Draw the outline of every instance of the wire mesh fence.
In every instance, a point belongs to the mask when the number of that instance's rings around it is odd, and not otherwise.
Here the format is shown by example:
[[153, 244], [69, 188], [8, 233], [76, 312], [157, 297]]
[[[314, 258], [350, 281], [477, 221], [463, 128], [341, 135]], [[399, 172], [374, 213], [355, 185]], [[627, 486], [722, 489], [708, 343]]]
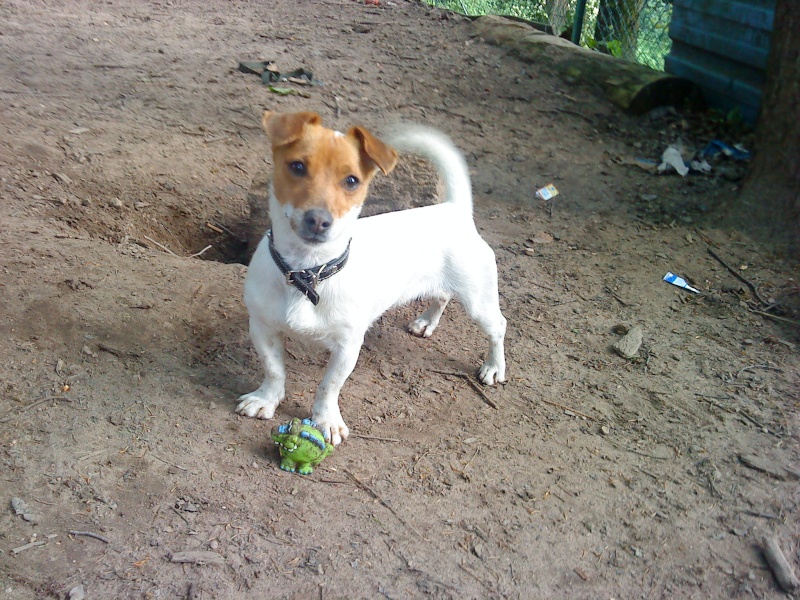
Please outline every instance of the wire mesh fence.
[[[656, 70], [664, 70], [664, 59], [671, 49], [671, 41], [668, 34], [672, 11], [672, 0], [586, 0], [579, 38], [582, 45], [630, 61], [646, 65]], [[572, 39], [577, 6], [580, 0], [427, 0], [429, 4], [470, 15], [496, 14], [518, 17], [547, 26], [553, 34]]]

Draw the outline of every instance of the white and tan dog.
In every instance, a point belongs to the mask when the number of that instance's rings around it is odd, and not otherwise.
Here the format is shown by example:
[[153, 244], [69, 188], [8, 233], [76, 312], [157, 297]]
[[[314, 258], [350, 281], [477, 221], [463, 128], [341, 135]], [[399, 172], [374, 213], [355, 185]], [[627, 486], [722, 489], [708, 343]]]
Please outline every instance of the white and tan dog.
[[319, 342], [331, 352], [329, 364], [316, 393], [312, 416], [330, 442], [338, 445], [349, 433], [338, 406], [339, 391], [354, 368], [368, 327], [390, 307], [421, 298], [433, 300], [428, 309], [408, 326], [411, 333], [428, 338], [434, 331], [450, 298], [456, 297], [490, 340], [488, 355], [478, 376], [487, 385], [505, 381], [504, 335], [507, 321], [500, 312], [494, 252], [478, 234], [473, 220], [471, 186], [465, 159], [444, 135], [424, 128], [406, 128], [391, 141], [400, 149], [415, 152], [432, 161], [445, 181], [445, 203], [358, 219], [371, 180], [378, 170], [388, 174], [396, 165], [397, 152], [361, 127], [353, 127], [345, 134], [322, 127], [319, 115], [309, 112], [282, 114], [266, 112], [261, 122], [272, 144], [274, 170], [269, 210], [273, 228], [258, 246], [246, 276], [244, 298], [249, 312], [251, 337], [267, 375], [258, 389], [240, 398], [237, 413], [269, 420], [285, 395], [284, 333]]

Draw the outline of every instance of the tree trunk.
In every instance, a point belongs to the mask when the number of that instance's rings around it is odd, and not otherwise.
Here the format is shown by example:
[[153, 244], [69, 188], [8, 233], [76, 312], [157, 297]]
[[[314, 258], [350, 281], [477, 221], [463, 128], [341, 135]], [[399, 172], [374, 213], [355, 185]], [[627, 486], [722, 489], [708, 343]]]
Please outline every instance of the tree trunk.
[[800, 3], [796, 0], [777, 0], [771, 45], [761, 111], [757, 128], [756, 152], [749, 176], [739, 197], [738, 207], [746, 211], [747, 220], [754, 221], [771, 236], [778, 236], [788, 242], [796, 259], [800, 257]]

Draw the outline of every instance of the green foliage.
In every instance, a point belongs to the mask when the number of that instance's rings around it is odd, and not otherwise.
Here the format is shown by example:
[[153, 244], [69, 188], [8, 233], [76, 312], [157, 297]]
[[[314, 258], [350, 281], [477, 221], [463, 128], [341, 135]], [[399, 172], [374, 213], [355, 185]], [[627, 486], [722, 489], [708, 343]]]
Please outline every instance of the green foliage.
[[618, 58], [622, 57], [623, 48], [622, 47], [622, 43], [618, 40], [610, 40], [605, 44], [610, 54], [615, 57]]
[[708, 111], [708, 122], [719, 131], [727, 133], [733, 139], [741, 135], [748, 130], [749, 126], [744, 120], [741, 110], [739, 105], [728, 111], [718, 109], [712, 109]]
[[[600, 0], [587, 0], [581, 43], [590, 48], [600, 50], [619, 58], [624, 56], [657, 70], [664, 70], [664, 58], [670, 51], [672, 42], [668, 35], [668, 31], [672, 12], [672, 3], [665, 0], [643, 0], [637, 20], [633, 19], [636, 30], [629, 36], [620, 31], [617, 38], [600, 45], [593, 37], [600, 7]], [[551, 23], [547, 10], [552, 1], [544, 0], [425, 0], [431, 5], [474, 16], [486, 14], [510, 15], [545, 24]], [[573, 23], [576, 0], [568, 0], [567, 10], [557, 22], [568, 28]], [[625, 23], [612, 23], [611, 29], [625, 27]], [[635, 47], [625, 48], [621, 40], [629, 40], [630, 45]]]
[[585, 41], [586, 47], [609, 54], [617, 58], [621, 58], [622, 54], [622, 43], [617, 40], [611, 40], [607, 42], [599, 42], [595, 39], [591, 37], [587, 37]]
[[547, 23], [548, 19], [544, 0], [427, 0], [431, 5], [452, 10], [463, 14], [465, 8], [469, 16], [489, 14], [509, 15], [523, 18], [531, 21]]

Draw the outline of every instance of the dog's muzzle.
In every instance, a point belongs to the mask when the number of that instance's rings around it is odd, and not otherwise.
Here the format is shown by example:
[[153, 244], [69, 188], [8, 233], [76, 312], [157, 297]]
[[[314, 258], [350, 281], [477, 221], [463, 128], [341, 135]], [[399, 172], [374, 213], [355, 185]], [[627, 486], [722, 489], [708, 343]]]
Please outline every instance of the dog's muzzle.
[[307, 210], [303, 214], [299, 234], [305, 240], [311, 242], [319, 243], [327, 241], [327, 237], [333, 223], [333, 216], [328, 210], [315, 208]]

